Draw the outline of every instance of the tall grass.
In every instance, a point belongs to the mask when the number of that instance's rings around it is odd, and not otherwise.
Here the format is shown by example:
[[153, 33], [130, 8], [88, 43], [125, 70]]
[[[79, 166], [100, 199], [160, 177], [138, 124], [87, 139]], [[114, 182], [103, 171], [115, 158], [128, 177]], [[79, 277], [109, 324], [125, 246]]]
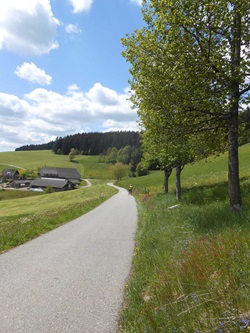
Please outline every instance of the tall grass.
[[192, 205], [184, 203], [178, 208], [170, 209], [175, 201], [174, 196], [168, 196], [161, 194], [138, 201], [139, 211], [139, 226], [136, 238], [136, 248], [134, 253], [133, 268], [126, 290], [126, 301], [121, 322], [121, 332], [194, 332], [198, 333], [211, 332], [223, 333], [239, 332], [250, 328], [250, 244], [249, 240], [250, 232], [250, 208], [246, 208], [243, 213], [232, 215], [226, 202], [210, 201], [210, 205]]

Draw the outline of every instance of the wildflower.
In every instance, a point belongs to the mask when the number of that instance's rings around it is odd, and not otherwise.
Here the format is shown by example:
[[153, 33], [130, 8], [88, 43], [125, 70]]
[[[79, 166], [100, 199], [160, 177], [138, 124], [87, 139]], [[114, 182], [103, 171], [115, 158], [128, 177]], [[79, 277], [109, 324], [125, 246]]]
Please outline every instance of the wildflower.
[[194, 302], [198, 302], [198, 295], [196, 293], [193, 293], [192, 292], [191, 297]]
[[240, 329], [241, 331], [246, 329], [246, 330], [250, 331], [250, 318], [244, 318], [240, 319]]

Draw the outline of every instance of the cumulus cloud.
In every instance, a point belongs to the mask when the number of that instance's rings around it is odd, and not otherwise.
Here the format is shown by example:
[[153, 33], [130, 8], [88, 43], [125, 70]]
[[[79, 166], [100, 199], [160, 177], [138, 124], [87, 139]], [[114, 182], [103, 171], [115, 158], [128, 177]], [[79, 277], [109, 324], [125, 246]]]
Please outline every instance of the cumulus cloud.
[[78, 14], [76, 13], [87, 12], [90, 10], [94, 0], [69, 0], [73, 8], [73, 13]]
[[96, 83], [89, 91], [87, 94], [88, 98], [93, 101], [101, 105], [116, 105], [119, 101], [119, 97], [117, 93], [113, 90], [102, 86], [100, 83]]
[[53, 15], [49, 0], [35, 0], [29, 1], [12, 0], [8, 1], [0, 1], [0, 50], [5, 49], [11, 52], [24, 55], [36, 55], [34, 56], [45, 54], [58, 47], [58, 44], [55, 38], [57, 28], [60, 24], [58, 20]]
[[52, 81], [52, 77], [46, 74], [46, 72], [42, 69], [38, 68], [34, 63], [26, 63], [26, 62], [22, 65], [17, 67], [15, 73], [16, 75], [22, 79], [24, 79], [31, 82], [40, 84], [41, 85], [50, 85]]
[[34, 90], [20, 98], [16, 96], [2, 93], [0, 93], [0, 129], [1, 133], [0, 146], [0, 150], [10, 150], [28, 144], [36, 144], [49, 142], [53, 137], [70, 135], [78, 132], [101, 131], [105, 132], [113, 130], [137, 130], [137, 115], [135, 110], [131, 108], [131, 103], [128, 99], [130, 95], [125, 91], [121, 94], [109, 88], [103, 86], [98, 82], [86, 92], [82, 91], [76, 84], [70, 85], [64, 95], [44, 88], [39, 88]]
[[78, 34], [82, 32], [81, 29], [79, 29], [77, 25], [73, 24], [68, 24], [65, 28], [66, 32], [69, 34]]

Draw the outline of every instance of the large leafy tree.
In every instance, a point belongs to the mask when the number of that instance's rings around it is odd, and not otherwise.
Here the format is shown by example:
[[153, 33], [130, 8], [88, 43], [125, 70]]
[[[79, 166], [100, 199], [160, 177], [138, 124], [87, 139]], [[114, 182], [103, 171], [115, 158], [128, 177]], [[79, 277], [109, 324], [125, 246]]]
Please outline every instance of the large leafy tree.
[[133, 92], [132, 99], [138, 109], [142, 126], [150, 132], [156, 131], [159, 136], [158, 142], [167, 130], [170, 135], [178, 132], [180, 136], [184, 133], [189, 136], [189, 142], [195, 142], [201, 149], [207, 146], [207, 152], [211, 153], [221, 151], [225, 146], [225, 134], [227, 137], [228, 157], [228, 177], [230, 204], [233, 210], [240, 210], [242, 206], [239, 177], [238, 145], [239, 131], [239, 115], [241, 104], [248, 102], [250, 86], [248, 81], [250, 70], [249, 46], [250, 40], [250, 23], [249, 19], [250, 9], [248, 1], [242, 0], [202, 0], [198, 1], [188, 0], [144, 0], [142, 14], [147, 25], [121, 41], [126, 48], [123, 54], [132, 65], [131, 70], [132, 77], [131, 84]]

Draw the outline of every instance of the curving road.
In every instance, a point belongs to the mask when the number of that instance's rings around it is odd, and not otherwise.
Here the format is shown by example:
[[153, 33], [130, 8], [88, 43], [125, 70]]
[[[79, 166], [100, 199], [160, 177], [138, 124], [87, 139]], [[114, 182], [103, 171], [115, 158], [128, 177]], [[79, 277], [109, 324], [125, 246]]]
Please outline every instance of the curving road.
[[132, 196], [128, 195], [126, 190], [119, 188], [119, 193], [92, 211], [69, 223], [12, 250], [0, 255], [0, 333], [114, 333], [118, 331], [119, 312], [121, 308], [125, 283], [130, 271], [134, 245], [134, 238], [137, 222], [137, 212], [135, 200]]

